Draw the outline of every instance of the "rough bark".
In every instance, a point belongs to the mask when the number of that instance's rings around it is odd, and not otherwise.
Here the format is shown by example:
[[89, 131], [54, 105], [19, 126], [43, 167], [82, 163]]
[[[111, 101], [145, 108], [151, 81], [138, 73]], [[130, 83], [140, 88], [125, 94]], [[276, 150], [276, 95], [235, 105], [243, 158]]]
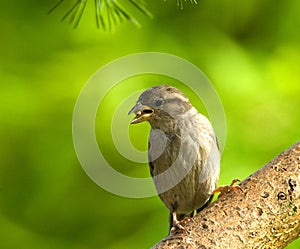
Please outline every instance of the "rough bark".
[[235, 190], [221, 196], [213, 203], [202, 211], [189, 222], [185, 225], [186, 231], [178, 232], [170, 235], [153, 247], [154, 249], [185, 248], [214, 249], [219, 248], [242, 249], [275, 248], [277, 249], [286, 247], [289, 243], [299, 237], [300, 233], [300, 141], [282, 153], [262, 168], [251, 175], [240, 184], [243, 191]]

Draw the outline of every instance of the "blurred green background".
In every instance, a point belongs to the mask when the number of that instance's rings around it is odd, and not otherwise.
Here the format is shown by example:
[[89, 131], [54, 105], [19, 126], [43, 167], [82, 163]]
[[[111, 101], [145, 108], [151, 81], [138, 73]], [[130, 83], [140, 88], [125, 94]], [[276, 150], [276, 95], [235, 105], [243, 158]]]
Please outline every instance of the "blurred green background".
[[[97, 30], [94, 19], [93, 2], [89, 2], [78, 29], [74, 30], [69, 24], [58, 22], [69, 8], [62, 6], [49, 16], [47, 12], [56, 1], [1, 1], [0, 73], [1, 77], [0, 100], [1, 111], [0, 120], [0, 146], [1, 156], [0, 179], [0, 248], [11, 249], [33, 249], [37, 248], [108, 249], [148, 248], [166, 235], [168, 228], [168, 212], [158, 197], [142, 199], [129, 199], [109, 193], [97, 186], [85, 173], [77, 160], [72, 141], [72, 113], [77, 97], [88, 78], [98, 69], [110, 61], [129, 54], [149, 51], [170, 53], [185, 58], [200, 68], [212, 81], [224, 106], [227, 124], [227, 138], [221, 166], [220, 184], [227, 184], [234, 178], [243, 179], [293, 144], [299, 139], [300, 76], [299, 72], [300, 58], [300, 2], [296, 0], [252, 0], [246, 1], [218, 0], [199, 0], [197, 6], [186, 3], [183, 11], [178, 8], [175, 1], [149, 1], [148, 8], [155, 16], [152, 20], [131, 9], [143, 27], [137, 28], [129, 23], [121, 25], [112, 33]], [[106, 159], [119, 171], [131, 176], [149, 176], [147, 165], [139, 165], [126, 160], [115, 149], [109, 132], [112, 112], [124, 97], [139, 89], [158, 84], [155, 77], [137, 78], [123, 88], [121, 83], [110, 92], [100, 109], [96, 122], [98, 143]], [[129, 133], [132, 143], [140, 150], [145, 149], [149, 125], [142, 124], [129, 128]], [[187, 93], [196, 107], [206, 113], [199, 99]], [[296, 241], [287, 248], [299, 248], [300, 242]], [[180, 83], [171, 80], [166, 83], [181, 87]], [[120, 125], [119, 129], [128, 131], [128, 126]], [[132, 117], [126, 117], [126, 125]]]

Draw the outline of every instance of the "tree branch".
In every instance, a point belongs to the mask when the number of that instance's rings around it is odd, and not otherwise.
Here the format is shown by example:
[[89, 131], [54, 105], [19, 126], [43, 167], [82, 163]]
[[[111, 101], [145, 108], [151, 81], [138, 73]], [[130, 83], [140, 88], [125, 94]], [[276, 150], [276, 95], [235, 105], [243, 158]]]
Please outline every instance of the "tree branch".
[[243, 191], [233, 191], [220, 197], [213, 203], [202, 211], [189, 222], [185, 225], [186, 231], [179, 232], [170, 235], [153, 247], [153, 249], [186, 248], [198, 248], [202, 249], [209, 248], [225, 248], [245, 249], [256, 248], [284, 248], [292, 241], [299, 237], [300, 231], [300, 141], [282, 153], [262, 168], [251, 175], [240, 184]]

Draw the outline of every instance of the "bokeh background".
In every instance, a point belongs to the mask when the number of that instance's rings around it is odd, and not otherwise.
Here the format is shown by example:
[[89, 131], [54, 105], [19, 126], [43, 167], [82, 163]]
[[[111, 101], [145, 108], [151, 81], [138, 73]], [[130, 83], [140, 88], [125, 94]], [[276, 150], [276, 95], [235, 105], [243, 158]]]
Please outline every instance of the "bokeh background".
[[[77, 97], [88, 78], [103, 65], [122, 56], [134, 53], [151, 51], [169, 53], [185, 58], [200, 68], [212, 81], [224, 106], [227, 124], [227, 138], [222, 158], [220, 184], [229, 184], [233, 178], [243, 179], [299, 140], [300, 76], [299, 72], [300, 58], [300, 2], [296, 0], [255, 0], [243, 1], [221, 0], [217, 1], [199, 0], [197, 7], [186, 1], [184, 11], [177, 7], [175, 1], [149, 1], [148, 6], [154, 16], [152, 20], [130, 7], [131, 12], [143, 25], [139, 29], [129, 23], [117, 27], [114, 32], [105, 32], [96, 29], [93, 2], [89, 1], [79, 27], [75, 30], [65, 22], [58, 21], [67, 11], [72, 2], [67, 2], [50, 15], [46, 14], [56, 2], [51, 0], [43, 1], [14, 1], [1, 2], [0, 75], [1, 79], [0, 96], [0, 152], [1, 156], [0, 179], [0, 248], [19, 249], [51, 248], [96, 249], [149, 248], [168, 233], [168, 212], [158, 197], [134, 199], [117, 196], [100, 188], [84, 172], [77, 159], [72, 140], [72, 113]], [[147, 165], [128, 161], [115, 150], [110, 131], [110, 124], [113, 111], [124, 97], [139, 89], [158, 84], [161, 79], [152, 76], [136, 78], [122, 86], [122, 82], [111, 91], [102, 105], [96, 119], [98, 143], [105, 157], [114, 168], [127, 175], [140, 177], [149, 176]], [[129, 133], [132, 143], [140, 150], [145, 150], [149, 124], [142, 124], [128, 128], [129, 117], [125, 118], [126, 127], [121, 123], [119, 128]], [[187, 92], [194, 104], [201, 112], [206, 113], [200, 100]], [[164, 83], [182, 87], [181, 83], [166, 79]], [[296, 241], [287, 248], [292, 249], [300, 248], [300, 241]]]

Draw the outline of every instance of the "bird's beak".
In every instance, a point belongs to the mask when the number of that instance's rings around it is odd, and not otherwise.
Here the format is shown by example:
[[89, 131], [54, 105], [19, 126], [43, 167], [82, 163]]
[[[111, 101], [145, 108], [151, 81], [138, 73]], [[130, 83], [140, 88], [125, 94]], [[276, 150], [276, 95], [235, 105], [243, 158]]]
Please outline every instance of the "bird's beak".
[[147, 106], [143, 105], [139, 102], [129, 111], [128, 115], [129, 114], [134, 114], [136, 115], [134, 119], [130, 122], [130, 124], [134, 124], [146, 121], [148, 121], [151, 117], [154, 112], [155, 111], [151, 108]]

